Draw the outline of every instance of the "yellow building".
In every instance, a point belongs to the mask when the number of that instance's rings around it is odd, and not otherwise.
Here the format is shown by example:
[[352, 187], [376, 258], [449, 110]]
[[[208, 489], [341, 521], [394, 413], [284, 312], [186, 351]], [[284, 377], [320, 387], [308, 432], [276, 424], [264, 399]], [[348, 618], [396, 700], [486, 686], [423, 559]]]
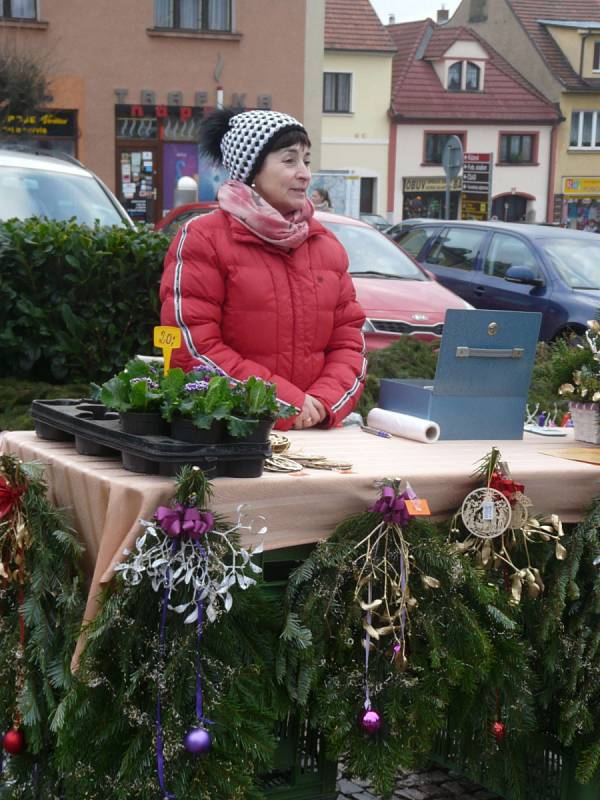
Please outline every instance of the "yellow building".
[[388, 112], [390, 102], [393, 44], [386, 29], [367, 0], [326, 0], [325, 33], [325, 48], [323, 64], [323, 94], [321, 172], [314, 177], [313, 186], [328, 188], [334, 210], [353, 215], [371, 213], [386, 216], [388, 211], [388, 152], [390, 126]]
[[551, 192], [548, 205], [547, 220], [577, 228], [600, 229], [600, 5], [597, 0], [579, 0], [569, 3], [551, 3], [545, 0], [462, 0], [448, 26], [469, 26], [489, 42], [542, 93], [559, 106], [562, 118], [553, 133], [551, 172]]

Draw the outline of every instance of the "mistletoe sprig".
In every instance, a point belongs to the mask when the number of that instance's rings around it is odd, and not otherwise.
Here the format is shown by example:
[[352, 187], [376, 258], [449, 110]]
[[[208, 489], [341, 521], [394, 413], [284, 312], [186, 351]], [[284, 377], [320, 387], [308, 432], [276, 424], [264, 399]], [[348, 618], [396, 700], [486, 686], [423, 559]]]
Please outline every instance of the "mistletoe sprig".
[[[129, 560], [115, 566], [115, 571], [120, 572], [125, 582], [133, 586], [139, 584], [145, 575], [150, 580], [154, 591], [168, 590], [170, 601], [169, 608], [179, 614], [187, 614], [184, 623], [197, 622], [199, 603], [204, 605], [208, 622], [214, 622], [221, 610], [229, 612], [234, 602], [231, 590], [235, 585], [244, 590], [257, 583], [252, 574], [261, 574], [262, 568], [252, 559], [263, 551], [263, 538], [268, 528], [262, 523], [256, 531], [256, 520], [248, 517], [246, 504], [238, 505], [236, 523], [225, 529], [220, 529], [214, 515], [204, 507], [212, 492], [204, 473], [197, 467], [184, 467], [178, 478], [178, 487], [172, 507], [158, 506], [152, 521], [140, 520], [144, 533], [137, 539], [134, 553], [124, 551]], [[237, 539], [242, 532], [255, 533], [260, 537], [260, 543], [250, 549], [239, 546]]]
[[[530, 547], [544, 543], [554, 542], [554, 554], [557, 560], [565, 560], [566, 550], [560, 541], [564, 535], [561, 521], [555, 513], [547, 519], [540, 519], [530, 514], [532, 503], [524, 493], [524, 485], [516, 482], [512, 478], [507, 464], [503, 462], [498, 448], [493, 448], [478, 464], [474, 475], [484, 483], [483, 488], [474, 490], [465, 499], [461, 511], [456, 514], [451, 525], [450, 538], [457, 553], [472, 553], [477, 565], [486, 569], [502, 570], [506, 587], [510, 589], [511, 603], [520, 604], [524, 587], [529, 597], [536, 598], [544, 592], [545, 587], [539, 569], [534, 565]], [[460, 517], [467, 532], [466, 537], [461, 538]]]

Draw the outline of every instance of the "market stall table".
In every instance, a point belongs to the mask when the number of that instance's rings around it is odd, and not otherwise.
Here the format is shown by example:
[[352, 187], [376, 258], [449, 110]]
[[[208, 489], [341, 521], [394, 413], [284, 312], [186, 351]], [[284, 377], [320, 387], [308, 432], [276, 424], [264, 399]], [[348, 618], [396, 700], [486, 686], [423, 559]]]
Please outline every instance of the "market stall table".
[[[578, 521], [600, 490], [599, 466], [544, 454], [564, 452], [573, 446], [572, 430], [565, 439], [526, 434], [522, 441], [439, 441], [432, 445], [399, 438], [387, 439], [366, 434], [355, 426], [326, 431], [316, 429], [288, 432], [293, 451], [322, 455], [334, 460], [352, 462], [352, 471], [344, 472], [305, 469], [300, 473], [266, 473], [259, 479], [217, 478], [211, 509], [235, 520], [239, 504], [248, 503], [250, 516], [264, 515], [268, 529], [264, 549], [276, 549], [315, 542], [328, 536], [343, 518], [364, 510], [376, 497], [375, 481], [385, 477], [408, 478], [419, 497], [427, 499], [433, 515], [440, 519], [453, 514], [476, 483], [472, 476], [475, 465], [494, 445], [498, 446], [515, 479], [523, 484], [537, 514], [557, 513], [565, 523]], [[71, 509], [73, 524], [86, 547], [86, 566], [91, 578], [85, 617], [93, 618], [97, 607], [99, 587], [111, 579], [114, 565], [122, 559], [123, 549], [132, 547], [139, 532], [138, 519], [149, 519], [158, 505], [168, 502], [173, 493], [173, 478], [128, 473], [116, 460], [79, 455], [71, 442], [46, 441], [29, 432], [4, 432], [0, 437], [0, 452], [15, 454], [25, 461], [35, 460], [44, 464], [50, 499], [58, 506]]]

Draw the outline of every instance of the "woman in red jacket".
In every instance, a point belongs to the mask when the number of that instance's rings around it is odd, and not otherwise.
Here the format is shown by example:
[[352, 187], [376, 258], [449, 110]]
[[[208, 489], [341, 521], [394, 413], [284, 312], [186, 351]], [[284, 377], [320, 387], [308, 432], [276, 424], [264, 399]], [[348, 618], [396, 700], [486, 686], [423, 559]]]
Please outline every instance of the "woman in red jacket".
[[230, 178], [218, 191], [218, 211], [192, 219], [184, 225], [168, 250], [161, 285], [161, 324], [181, 327], [183, 346], [173, 354], [172, 364], [190, 370], [197, 366], [218, 368], [233, 379], [242, 380], [254, 375], [276, 384], [278, 400], [301, 409], [299, 415], [278, 423], [280, 428], [332, 427], [352, 411], [362, 391], [366, 367], [362, 329], [364, 314], [356, 299], [345, 251], [334, 235], [314, 218], [314, 209], [306, 194], [310, 180], [310, 141], [304, 127], [294, 118], [278, 112], [258, 110], [238, 113], [225, 109], [213, 113], [203, 124], [202, 150], [227, 169]]

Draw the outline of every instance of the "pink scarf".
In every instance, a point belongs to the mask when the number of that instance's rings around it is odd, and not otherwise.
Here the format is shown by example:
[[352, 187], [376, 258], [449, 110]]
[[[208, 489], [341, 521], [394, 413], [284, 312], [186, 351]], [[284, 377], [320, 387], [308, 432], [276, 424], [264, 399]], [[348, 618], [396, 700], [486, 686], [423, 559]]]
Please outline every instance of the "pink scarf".
[[285, 249], [294, 249], [302, 245], [308, 236], [309, 226], [308, 222], [314, 213], [314, 206], [307, 197], [302, 209], [283, 215], [270, 205], [255, 191], [249, 186], [237, 180], [227, 180], [218, 190], [217, 198], [220, 208], [233, 216], [243, 225], [266, 242]]

